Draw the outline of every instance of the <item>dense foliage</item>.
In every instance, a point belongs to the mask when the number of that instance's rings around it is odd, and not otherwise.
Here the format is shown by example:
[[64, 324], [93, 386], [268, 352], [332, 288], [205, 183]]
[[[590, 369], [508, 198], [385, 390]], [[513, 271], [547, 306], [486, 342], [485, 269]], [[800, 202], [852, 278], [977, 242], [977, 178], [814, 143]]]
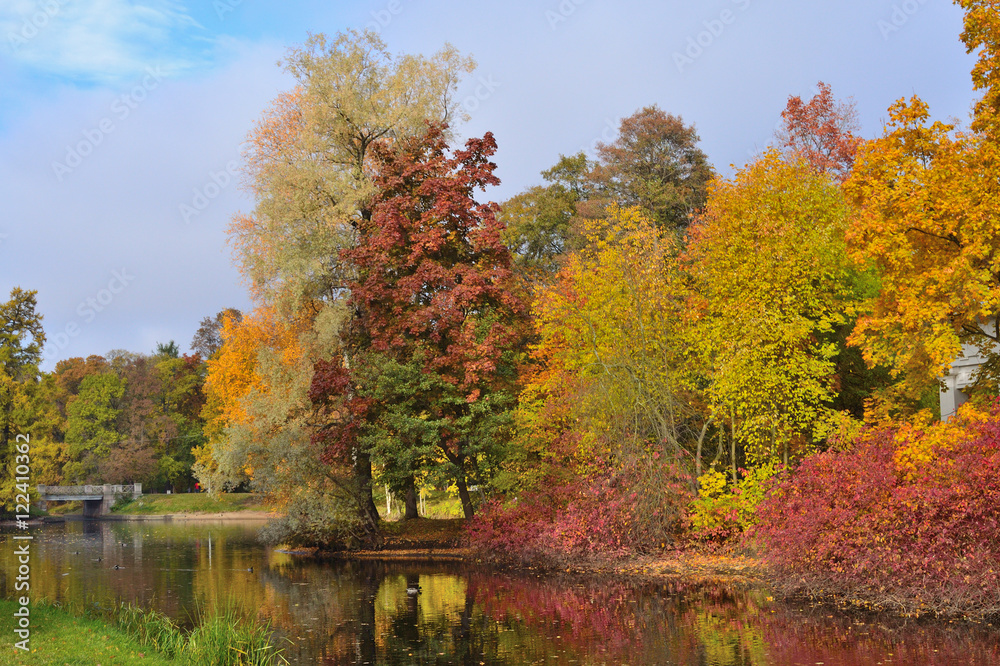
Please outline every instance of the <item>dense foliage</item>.
[[984, 413], [969, 409], [949, 421], [923, 430], [905, 426], [865, 431], [850, 451], [824, 453], [807, 458], [792, 474], [785, 476], [758, 510], [760, 523], [755, 531], [768, 560], [788, 587], [819, 593], [836, 593], [875, 605], [911, 611], [987, 614], [1000, 612], [1000, 518], [995, 501], [1000, 495], [1000, 406]]
[[[560, 157], [543, 179], [500, 206], [479, 196], [497, 183], [493, 134], [453, 146], [458, 81], [474, 64], [448, 45], [432, 58], [391, 54], [374, 32], [313, 37], [284, 62], [297, 86], [276, 99], [249, 134], [246, 173], [255, 208], [233, 219], [230, 239], [257, 304], [251, 313], [226, 310], [203, 321], [187, 357], [171, 342], [147, 356], [123, 352], [60, 362], [52, 374], [38, 371], [44, 337], [32, 292], [16, 290], [0, 309], [0, 454], [9, 457], [14, 435], [32, 429], [40, 482], [122, 480], [183, 489], [196, 477], [211, 490], [254, 488], [287, 517], [269, 529], [273, 541], [334, 547], [378, 545], [380, 528], [373, 488], [404, 498], [406, 519], [418, 518], [417, 491], [431, 487], [459, 496], [473, 545], [490, 554], [531, 561], [656, 551], [681, 544], [735, 546], [747, 533], [792, 588], [838, 592], [860, 600], [917, 611], [984, 613], [1000, 609], [997, 573], [1000, 408], [987, 408], [1000, 383], [1000, 216], [1000, 23], [997, 0], [959, 0], [967, 15], [962, 40], [979, 57], [972, 80], [982, 94], [968, 129], [936, 121], [920, 98], [895, 102], [881, 137], [862, 140], [852, 103], [837, 100], [825, 83], [811, 100], [790, 97], [772, 147], [726, 178], [713, 174], [693, 126], [653, 105], [622, 119], [617, 136], [588, 153]], [[973, 404], [948, 424], [934, 425], [938, 391], [955, 358], [975, 352], [987, 359], [966, 393]]]

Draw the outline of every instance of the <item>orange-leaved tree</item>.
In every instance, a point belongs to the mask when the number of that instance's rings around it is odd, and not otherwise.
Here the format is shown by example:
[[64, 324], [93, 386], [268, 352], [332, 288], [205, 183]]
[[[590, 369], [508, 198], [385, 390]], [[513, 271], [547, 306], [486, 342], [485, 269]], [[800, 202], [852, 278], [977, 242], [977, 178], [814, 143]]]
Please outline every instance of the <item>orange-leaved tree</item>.
[[207, 361], [208, 371], [205, 382], [206, 403], [203, 412], [206, 423], [205, 431], [209, 441], [195, 451], [197, 471], [200, 479], [214, 491], [254, 478], [254, 457], [233, 443], [226, 431], [235, 425], [249, 428], [262, 438], [264, 434], [250, 409], [250, 396], [267, 396], [273, 390], [260, 364], [261, 354], [270, 349], [285, 365], [295, 365], [303, 354], [298, 338], [303, 326], [290, 326], [272, 309], [263, 305], [239, 320], [233, 317], [224, 318], [220, 335], [223, 342], [215, 356]]
[[970, 130], [960, 130], [951, 124], [931, 120], [928, 105], [918, 98], [897, 101], [890, 109], [890, 121], [882, 137], [866, 143], [860, 150], [854, 173], [845, 185], [846, 194], [858, 206], [848, 236], [852, 256], [858, 263], [871, 263], [881, 275], [881, 290], [859, 322], [853, 338], [864, 350], [866, 360], [887, 364], [903, 379], [904, 397], [913, 397], [934, 387], [938, 378], [963, 351], [963, 344], [974, 347], [988, 359], [982, 381], [995, 386], [998, 373], [997, 323], [1000, 316], [1000, 215], [995, 203], [1000, 199], [1000, 130], [997, 123], [997, 106], [1000, 95], [1000, 21], [995, 0], [961, 1], [966, 11], [966, 31], [962, 34], [970, 50], [982, 49], [972, 79], [983, 93]]

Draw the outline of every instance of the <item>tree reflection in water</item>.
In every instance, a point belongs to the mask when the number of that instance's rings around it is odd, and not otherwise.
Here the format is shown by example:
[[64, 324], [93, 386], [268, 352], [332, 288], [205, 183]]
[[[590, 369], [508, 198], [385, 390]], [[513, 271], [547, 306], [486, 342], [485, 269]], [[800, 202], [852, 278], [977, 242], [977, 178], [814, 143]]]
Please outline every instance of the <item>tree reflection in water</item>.
[[[719, 586], [515, 572], [497, 572], [451, 564], [325, 561], [300, 558], [261, 547], [254, 538], [257, 525], [104, 522], [37, 527], [32, 554], [32, 596], [66, 602], [101, 603], [123, 600], [154, 607], [187, 625], [198, 614], [235, 602], [251, 613], [272, 622], [293, 664], [351, 664], [588, 665], [702, 664], [712, 666], [815, 664], [854, 666], [881, 664], [1000, 664], [1000, 633], [992, 627], [849, 615], [818, 606], [774, 603], [764, 591], [735, 591]], [[11, 598], [17, 567], [9, 532], [0, 534], [0, 592]]]
[[[720, 586], [503, 573], [396, 563], [339, 563], [328, 568], [333, 586], [358, 582], [353, 622], [343, 622], [325, 643], [302, 653], [323, 654], [323, 664], [436, 664], [506, 665], [535, 664], [614, 664], [618, 665], [699, 664], [718, 666], [813, 664], [856, 666], [879, 664], [1000, 664], [1000, 636], [992, 628], [876, 617], [864, 618], [836, 613], [825, 607], [775, 603], [762, 591], [733, 591]], [[420, 595], [407, 594], [408, 589], [420, 586]]]

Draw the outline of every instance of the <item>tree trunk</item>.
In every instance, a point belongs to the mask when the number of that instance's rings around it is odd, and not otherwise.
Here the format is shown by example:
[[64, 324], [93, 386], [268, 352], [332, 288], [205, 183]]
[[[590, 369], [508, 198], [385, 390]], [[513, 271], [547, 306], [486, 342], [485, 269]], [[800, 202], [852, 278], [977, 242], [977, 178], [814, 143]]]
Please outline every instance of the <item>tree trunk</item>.
[[471, 497], [466, 482], [464, 474], [459, 478], [457, 484], [465, 518], [470, 520], [474, 515]]
[[731, 456], [732, 478], [732, 483], [734, 488], [738, 482], [737, 471], [736, 448], [735, 416], [731, 416]]
[[363, 518], [369, 523], [374, 537], [378, 533], [379, 515], [372, 494], [372, 470], [370, 456], [366, 453], [356, 451], [355, 472], [358, 479], [361, 495], [360, 499]]
[[419, 518], [417, 499], [418, 499], [413, 476], [412, 475], [408, 478], [405, 493], [405, 509], [404, 520], [409, 520]]
[[695, 476], [696, 480], [702, 476], [702, 451], [704, 432], [703, 428], [702, 435], [699, 439], [697, 443], [695, 460], [696, 466], [696, 474]]
[[457, 444], [457, 452], [450, 451], [447, 446], [443, 447], [443, 451], [447, 458], [451, 462], [457, 467], [456, 483], [462, 505], [465, 518], [469, 519], [473, 517], [474, 511], [470, 494], [467, 486], [466, 473], [464, 462], [466, 457], [464, 453], [464, 447], [461, 442]]
[[[696, 451], [696, 480], [702, 476], [702, 459], [704, 446], [704, 442], [708, 429], [712, 422], [713, 418], [708, 418], [703, 425], [698, 437]], [[695, 484], [697, 491], [697, 480]]]
[[718, 434], [718, 443], [716, 451], [712, 461], [709, 466], [710, 467], [714, 468], [721, 456], [724, 446], [724, 423], [720, 422]]

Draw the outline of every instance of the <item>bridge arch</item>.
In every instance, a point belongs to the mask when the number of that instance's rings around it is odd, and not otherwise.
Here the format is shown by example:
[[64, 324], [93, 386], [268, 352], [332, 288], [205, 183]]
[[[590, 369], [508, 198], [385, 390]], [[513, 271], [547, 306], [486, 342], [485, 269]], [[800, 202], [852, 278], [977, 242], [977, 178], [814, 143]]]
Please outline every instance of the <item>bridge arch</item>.
[[141, 496], [143, 490], [140, 483], [126, 485], [112, 484], [88, 484], [77, 486], [52, 486], [38, 485], [37, 489], [42, 508], [45, 509], [48, 501], [83, 501], [84, 517], [98, 517], [107, 514], [118, 499], [123, 496], [134, 498]]

